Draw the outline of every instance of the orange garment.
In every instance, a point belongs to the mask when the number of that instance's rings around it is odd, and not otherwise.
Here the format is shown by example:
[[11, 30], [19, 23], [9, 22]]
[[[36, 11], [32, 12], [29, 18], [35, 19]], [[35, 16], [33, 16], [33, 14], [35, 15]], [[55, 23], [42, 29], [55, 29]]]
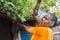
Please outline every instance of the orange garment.
[[50, 28], [46, 27], [33, 27], [32, 30], [33, 34], [31, 40], [53, 40], [53, 32]]

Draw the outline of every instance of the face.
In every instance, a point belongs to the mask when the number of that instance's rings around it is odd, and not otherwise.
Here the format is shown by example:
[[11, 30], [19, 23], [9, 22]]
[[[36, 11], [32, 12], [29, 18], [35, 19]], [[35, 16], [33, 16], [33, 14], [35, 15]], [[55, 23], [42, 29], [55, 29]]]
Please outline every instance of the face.
[[40, 22], [42, 23], [40, 25], [44, 26], [49, 27], [52, 25], [52, 20], [51, 22], [52, 17], [51, 16], [47, 14], [48, 15], [46, 15], [42, 18]]

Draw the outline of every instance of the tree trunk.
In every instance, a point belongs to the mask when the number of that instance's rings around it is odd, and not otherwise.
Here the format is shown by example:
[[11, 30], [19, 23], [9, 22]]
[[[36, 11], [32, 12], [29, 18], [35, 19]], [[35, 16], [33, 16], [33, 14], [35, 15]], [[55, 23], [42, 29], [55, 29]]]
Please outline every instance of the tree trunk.
[[8, 20], [10, 19], [7, 17], [7, 16], [0, 13], [0, 40], [12, 40], [13, 39], [13, 35], [11, 31], [12, 22]]

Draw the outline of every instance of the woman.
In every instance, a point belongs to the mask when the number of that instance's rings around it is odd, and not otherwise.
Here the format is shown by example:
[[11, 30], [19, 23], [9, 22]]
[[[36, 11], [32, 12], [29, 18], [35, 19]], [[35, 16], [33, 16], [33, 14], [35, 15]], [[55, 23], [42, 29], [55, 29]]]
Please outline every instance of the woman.
[[38, 27], [33, 27], [28, 25], [28, 26], [25, 25], [21, 23], [18, 23], [19, 27], [22, 28], [23, 28], [28, 32], [33, 34], [31, 38], [31, 40], [53, 40], [53, 32], [50, 28], [55, 26], [57, 22], [57, 18], [54, 14], [50, 13], [47, 14], [47, 13], [43, 15], [42, 15], [41, 19], [40, 16], [37, 16], [33, 14], [33, 16], [38, 23]]

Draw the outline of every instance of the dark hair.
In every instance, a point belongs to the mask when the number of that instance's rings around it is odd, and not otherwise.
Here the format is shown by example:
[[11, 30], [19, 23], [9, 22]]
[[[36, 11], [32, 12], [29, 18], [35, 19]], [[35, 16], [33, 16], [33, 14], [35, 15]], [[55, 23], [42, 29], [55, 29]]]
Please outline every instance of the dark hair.
[[56, 18], [55, 14], [51, 13], [47, 13], [52, 17], [51, 21], [55, 23], [52, 27], [55, 27], [57, 23], [57, 16]]

